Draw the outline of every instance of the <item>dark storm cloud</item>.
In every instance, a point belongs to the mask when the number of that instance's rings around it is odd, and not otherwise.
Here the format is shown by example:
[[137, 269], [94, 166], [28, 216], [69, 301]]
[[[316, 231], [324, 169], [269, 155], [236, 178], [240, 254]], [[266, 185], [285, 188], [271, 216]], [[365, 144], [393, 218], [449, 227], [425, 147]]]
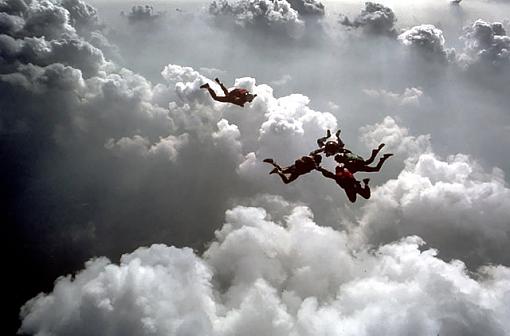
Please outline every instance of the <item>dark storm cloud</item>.
[[351, 21], [348, 17], [342, 15], [339, 22], [343, 25], [357, 28], [361, 27], [366, 32], [370, 34], [381, 35], [396, 36], [397, 33], [394, 26], [397, 19], [392, 9], [381, 4], [372, 2], [366, 2], [365, 7], [358, 16]]

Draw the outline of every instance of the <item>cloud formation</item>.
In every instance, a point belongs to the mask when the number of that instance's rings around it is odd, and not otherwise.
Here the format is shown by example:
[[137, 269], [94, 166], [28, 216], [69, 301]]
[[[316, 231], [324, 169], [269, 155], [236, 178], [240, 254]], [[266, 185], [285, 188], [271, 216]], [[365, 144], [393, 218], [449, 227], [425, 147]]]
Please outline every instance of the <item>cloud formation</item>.
[[161, 18], [165, 14], [162, 12], [154, 12], [153, 6], [149, 5], [137, 5], [132, 7], [130, 12], [127, 15], [123, 12], [120, 14], [127, 17], [130, 23], [145, 22], [153, 22]]
[[371, 146], [380, 142], [385, 142], [389, 149], [407, 157], [405, 166], [396, 179], [389, 180], [373, 192], [371, 202], [366, 206], [357, 231], [368, 241], [376, 244], [393, 241], [409, 234], [416, 234], [441, 251], [441, 256], [447, 260], [451, 258], [461, 259], [473, 268], [488, 263], [509, 265], [509, 251], [506, 243], [510, 235], [510, 229], [507, 218], [510, 214], [510, 189], [507, 188], [503, 172], [497, 168], [487, 172], [469, 156], [460, 154], [450, 156], [445, 159], [440, 158], [432, 152], [428, 136], [415, 137], [409, 136], [407, 130], [397, 125], [393, 119], [388, 117], [381, 123], [363, 129], [364, 139]]
[[351, 21], [349, 18], [343, 15], [340, 16], [340, 23], [343, 25], [356, 28], [362, 27], [365, 32], [369, 34], [379, 35], [396, 36], [397, 33], [394, 26], [397, 19], [392, 9], [381, 4], [372, 2], [365, 2], [365, 7], [358, 16]]
[[460, 61], [469, 64], [479, 63], [498, 68], [510, 67], [510, 36], [507, 36], [503, 24], [498, 22], [493, 23], [489, 23], [482, 20], [476, 20], [471, 26], [466, 28], [463, 38], [465, 44], [463, 52], [460, 56]]
[[402, 44], [426, 58], [434, 61], [443, 62], [448, 62], [452, 55], [453, 51], [445, 48], [445, 39], [441, 30], [430, 24], [425, 24], [416, 26], [409, 29], [399, 35], [398, 39]]
[[263, 208], [238, 206], [226, 212], [226, 223], [216, 233], [216, 239], [201, 258], [190, 250], [158, 245], [138, 249], [132, 253], [123, 255], [118, 265], [104, 258], [88, 261], [84, 270], [75, 275], [60, 278], [51, 293], [38, 296], [27, 303], [22, 310], [23, 324], [20, 331], [31, 334], [76, 335], [104, 334], [109, 335], [241, 335], [312, 335], [342, 332], [346, 335], [391, 335], [412, 332], [418, 335], [476, 335], [480, 334], [503, 335], [510, 332], [508, 300], [510, 270], [502, 266], [488, 266], [483, 268], [476, 279], [470, 276], [461, 261], [446, 262], [436, 257], [437, 251], [423, 248], [424, 241], [414, 235], [371, 251], [352, 248], [347, 234], [315, 224], [310, 208], [291, 205], [284, 221], [277, 224]]
[[220, 0], [218, 1], [212, 1], [209, 7], [209, 13], [216, 17], [219, 24], [224, 25], [226, 19], [230, 19], [235, 24], [244, 28], [258, 29], [275, 34], [284, 34], [294, 38], [301, 36], [303, 32], [305, 23], [299, 17], [299, 13], [285, 0], [274, 1], [266, 0], [257, 0], [253, 1], [245, 0], [238, 0], [231, 3], [226, 0]]
[[325, 13], [325, 7], [323, 3], [317, 0], [287, 0], [290, 4], [299, 14], [304, 16], [311, 15], [316, 15], [323, 16]]

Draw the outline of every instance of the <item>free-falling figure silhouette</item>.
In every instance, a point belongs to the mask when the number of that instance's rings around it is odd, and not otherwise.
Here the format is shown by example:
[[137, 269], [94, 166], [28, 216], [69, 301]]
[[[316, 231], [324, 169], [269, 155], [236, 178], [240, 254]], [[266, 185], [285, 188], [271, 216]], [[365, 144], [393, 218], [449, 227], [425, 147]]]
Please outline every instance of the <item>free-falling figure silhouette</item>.
[[300, 176], [308, 173], [316, 169], [320, 164], [323, 158], [319, 155], [315, 154], [316, 155], [303, 156], [299, 159], [295, 161], [293, 165], [283, 168], [276, 164], [273, 159], [264, 159], [263, 162], [271, 164], [275, 167], [270, 173], [271, 174], [275, 173], [279, 175], [284, 183], [287, 184], [295, 180]]
[[329, 178], [334, 179], [337, 184], [345, 191], [349, 200], [353, 203], [356, 201], [357, 193], [365, 199], [369, 199], [371, 195], [370, 189], [368, 185], [369, 179], [367, 178], [363, 179], [364, 185], [363, 188], [360, 182], [356, 180], [351, 172], [347, 168], [342, 165], [338, 165], [335, 170], [335, 174], [319, 166], [317, 168], [325, 177]]
[[215, 82], [220, 86], [225, 96], [218, 96], [214, 90], [210, 86], [207, 82], [199, 87], [202, 89], [207, 89], [214, 100], [221, 102], [230, 103], [243, 107], [245, 103], [249, 103], [253, 101], [253, 99], [258, 95], [252, 94], [245, 89], [241, 88], [235, 88], [230, 91], [220, 82], [218, 78], [215, 78]]
[[341, 164], [346, 168], [352, 173], [361, 172], [379, 172], [386, 160], [394, 154], [388, 153], [383, 155], [376, 166], [372, 167], [368, 166], [375, 160], [375, 158], [380, 151], [385, 145], [383, 142], [378, 148], [372, 150], [371, 158], [365, 160], [359, 155], [355, 154], [348, 150], [340, 154], [335, 155], [334, 159], [337, 163]]

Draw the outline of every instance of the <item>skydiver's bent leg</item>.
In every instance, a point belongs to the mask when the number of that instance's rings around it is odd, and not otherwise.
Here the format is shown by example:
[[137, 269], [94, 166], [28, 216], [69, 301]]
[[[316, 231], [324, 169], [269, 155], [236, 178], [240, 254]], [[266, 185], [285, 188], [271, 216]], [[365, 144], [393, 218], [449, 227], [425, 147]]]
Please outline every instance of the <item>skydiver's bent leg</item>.
[[228, 93], [228, 89], [224, 86], [224, 84], [220, 82], [218, 78], [215, 78], [215, 82], [220, 86], [225, 95], [226, 96], [227, 96], [229, 92]]
[[345, 145], [341, 139], [340, 138], [341, 130], [337, 130], [336, 134], [335, 134], [337, 139], [337, 143], [342, 147], [346, 146]]
[[326, 140], [331, 137], [331, 133], [329, 129], [327, 131], [327, 135], [324, 137], [317, 139], [317, 143], [320, 148], [324, 147], [325, 145]]
[[283, 183], [288, 184], [292, 182], [298, 178], [300, 176], [297, 174], [293, 174], [295, 173], [290, 174], [290, 176], [288, 177], [283, 173], [282, 172], [278, 172], [278, 174], [281, 178], [283, 182]]
[[371, 157], [368, 159], [364, 161], [365, 165], [368, 165], [372, 163], [375, 159], [377, 155], [380, 151], [385, 145], [383, 142], [382, 145], [381, 143], [377, 149], [373, 149], [372, 152]]
[[229, 102], [229, 99], [226, 97], [221, 97], [217, 96], [215, 92], [211, 88], [207, 87], [207, 91], [208, 90], [210, 94], [213, 99], [214, 100], [220, 102]]
[[270, 173], [271, 174], [279, 172], [279, 171], [288, 170], [289, 167], [282, 169], [279, 165], [275, 163], [273, 159], [264, 159], [263, 162], [268, 163], [275, 167]]
[[356, 200], [356, 193], [357, 195], [356, 189], [355, 189], [351, 186], [347, 186], [349, 187], [344, 187], [344, 191], [345, 191], [347, 196], [350, 201], [350, 202], [354, 203]]
[[379, 161], [377, 165], [373, 171], [379, 171], [384, 163], [389, 157], [393, 156], [394, 155], [390, 153], [388, 154], [384, 154], [382, 158]]
[[369, 179], [365, 179], [363, 180], [364, 184], [364, 188], [363, 186], [362, 188], [360, 184], [358, 184], [357, 193], [361, 196], [366, 199], [369, 199], [371, 195], [371, 191], [368, 185], [368, 183]]

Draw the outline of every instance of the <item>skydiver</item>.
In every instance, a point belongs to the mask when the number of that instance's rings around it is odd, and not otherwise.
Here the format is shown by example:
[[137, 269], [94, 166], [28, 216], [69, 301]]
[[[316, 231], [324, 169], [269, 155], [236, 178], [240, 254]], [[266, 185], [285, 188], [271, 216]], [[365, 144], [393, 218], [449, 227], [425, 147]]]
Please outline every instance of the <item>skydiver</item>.
[[310, 154], [318, 154], [324, 152], [327, 157], [337, 154], [345, 152], [344, 146], [345, 146], [343, 142], [340, 137], [341, 130], [338, 130], [335, 135], [336, 135], [337, 141], [325, 141], [331, 137], [331, 133], [328, 128], [326, 136], [318, 139], [317, 142], [319, 149], [315, 150]]
[[294, 162], [294, 164], [288, 167], [284, 168], [275, 163], [273, 159], [264, 159], [263, 162], [271, 164], [275, 167], [269, 174], [278, 174], [284, 183], [286, 184], [290, 183], [295, 180], [300, 176], [308, 173], [314, 170], [318, 167], [322, 160], [321, 156], [317, 154], [314, 155], [304, 156]]
[[207, 89], [214, 100], [221, 102], [231, 103], [239, 106], [244, 107], [244, 104], [248, 102], [252, 102], [257, 95], [258, 94], [252, 94], [248, 92], [248, 90], [241, 88], [236, 88], [230, 91], [220, 82], [218, 78], [215, 78], [215, 82], [220, 86], [225, 96], [217, 96], [214, 90], [210, 88], [208, 82], [200, 86], [201, 89]]
[[384, 142], [378, 146], [377, 150], [373, 148], [371, 157], [367, 160], [365, 160], [360, 156], [353, 153], [347, 150], [344, 153], [335, 155], [335, 161], [345, 166], [351, 173], [362, 172], [378, 172], [386, 160], [394, 154], [390, 154], [392, 153], [384, 154], [375, 167], [368, 166], [374, 161], [376, 156], [385, 145]]
[[367, 178], [363, 180], [364, 186], [362, 187], [360, 182], [356, 180], [351, 172], [347, 168], [342, 165], [338, 165], [335, 170], [335, 174], [319, 166], [317, 168], [324, 176], [335, 180], [338, 185], [345, 191], [349, 200], [353, 203], [356, 201], [356, 195], [358, 194], [364, 198], [369, 199], [371, 195], [370, 189], [368, 185], [369, 179]]

